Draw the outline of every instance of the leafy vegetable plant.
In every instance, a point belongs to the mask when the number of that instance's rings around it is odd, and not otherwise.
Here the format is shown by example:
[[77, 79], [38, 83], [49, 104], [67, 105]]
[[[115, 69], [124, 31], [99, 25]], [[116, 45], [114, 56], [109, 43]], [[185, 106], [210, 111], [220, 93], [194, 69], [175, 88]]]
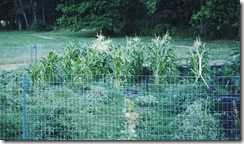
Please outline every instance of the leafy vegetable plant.
[[221, 131], [221, 127], [219, 122], [214, 115], [210, 113], [210, 110], [211, 106], [210, 101], [209, 101], [205, 99], [199, 99], [195, 101], [194, 100], [193, 104], [187, 106], [187, 107], [186, 111], [178, 115], [175, 120], [170, 123], [169, 126], [171, 128], [175, 128], [170, 136], [170, 139], [175, 140], [219, 140], [224, 138], [223, 132]]
[[135, 107], [135, 103], [130, 100], [126, 98], [125, 97], [124, 104], [125, 104], [123, 109], [122, 111], [125, 118], [124, 125], [124, 130], [121, 131], [122, 136], [121, 137], [122, 140], [135, 140], [137, 139], [136, 128], [137, 124], [138, 126], [138, 120], [139, 114], [136, 112]]
[[153, 106], [157, 104], [158, 102], [156, 98], [157, 97], [152, 96], [154, 95], [148, 94], [150, 95], [140, 96], [135, 99], [135, 103], [139, 105], [140, 106]]

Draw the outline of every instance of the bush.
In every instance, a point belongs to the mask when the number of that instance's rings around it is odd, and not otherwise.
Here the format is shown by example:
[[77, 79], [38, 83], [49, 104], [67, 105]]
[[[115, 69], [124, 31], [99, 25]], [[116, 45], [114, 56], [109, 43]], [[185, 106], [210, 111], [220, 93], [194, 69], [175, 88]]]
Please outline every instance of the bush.
[[152, 35], [157, 34], [155, 35], [160, 35], [162, 33], [171, 29], [172, 25], [170, 24], [160, 24], [156, 25], [152, 31], [149, 33]]
[[34, 22], [32, 23], [31, 26], [31, 30], [39, 32], [42, 31], [51, 31], [52, 29], [53, 28], [46, 23], [47, 22], [41, 21], [36, 22], [38, 23]]
[[229, 58], [225, 64], [224, 72], [224, 76], [232, 77], [232, 79], [227, 81], [226, 83], [225, 81], [227, 87], [228, 85], [231, 89], [232, 87], [232, 93], [240, 93], [240, 76], [239, 78], [240, 74], [240, 59], [241, 61], [240, 54], [240, 50], [238, 49], [234, 49], [236, 50], [232, 52]]
[[190, 27], [178, 26], [176, 27], [172, 27], [169, 29], [170, 33], [173, 37], [187, 38], [191, 38], [197, 35], [198, 35], [194, 30], [194, 29]]

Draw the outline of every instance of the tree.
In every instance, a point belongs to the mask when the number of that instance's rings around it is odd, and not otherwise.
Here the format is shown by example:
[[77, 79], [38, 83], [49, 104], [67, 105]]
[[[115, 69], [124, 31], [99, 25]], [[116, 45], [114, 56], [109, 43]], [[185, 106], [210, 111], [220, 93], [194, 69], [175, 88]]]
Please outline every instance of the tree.
[[37, 2], [36, 0], [33, 4], [33, 0], [30, 0], [30, 3], [33, 15], [34, 21], [36, 23], [37, 23], [37, 19], [35, 9], [36, 11]]
[[[21, 20], [20, 15], [21, 14], [17, 13], [17, 18], [16, 18], [18, 22], [18, 30], [22, 30], [22, 24]], [[18, 4], [16, 0], [14, 0], [14, 4], [16, 9], [18, 9], [19, 8]]]
[[56, 21], [61, 28], [65, 28], [74, 31], [79, 31], [82, 29], [95, 29], [98, 31], [102, 30], [103, 34], [108, 35], [118, 34], [121, 35], [127, 35], [142, 34], [147, 35], [162, 34], [169, 30], [172, 36], [196, 36], [196, 34], [210, 38], [223, 39], [232, 39], [239, 35], [240, 16], [240, 2], [236, 0], [179, 0], [175, 1], [169, 0], [88, 0], [10, 0], [2, 0], [0, 3], [0, 20], [8, 22], [4, 28], [13, 29], [28, 29], [30, 24], [33, 31], [34, 30], [51, 30], [52, 26], [56, 27]]
[[120, 33], [124, 32], [125, 33], [133, 31], [134, 26], [136, 20], [140, 18], [140, 15], [147, 9], [137, 0], [133, 1], [125, 0], [110, 0], [106, 1], [100, 0], [92, 0], [88, 1], [84, 0], [68, 0], [64, 1], [57, 6], [57, 10], [62, 13], [62, 16], [58, 19], [58, 23], [63, 27], [68, 28], [74, 31], [78, 31], [84, 28], [94, 28], [98, 30], [102, 30], [104, 34], [105, 33], [113, 34], [114, 33]]
[[18, 0], [19, 4], [21, 10], [25, 21], [26, 27], [28, 30], [29, 26], [29, 25], [26, 13], [25, 14], [25, 9], [23, 5], [22, 0]]
[[[60, 0], [49, 0], [51, 1], [43, 0], [3, 0], [1, 1], [0, 2], [0, 20], [6, 22], [7, 25], [3, 27], [0, 25], [1, 30], [2, 29], [9, 29], [13, 30], [17, 29], [19, 30], [32, 28], [37, 25], [42, 27], [42, 29], [46, 29], [55, 24], [58, 16], [59, 15], [55, 8], [59, 2], [60, 4]], [[49, 13], [48, 15], [45, 13]]]
[[226, 0], [205, 0], [203, 5], [199, 11], [192, 15], [191, 23], [193, 27], [199, 30], [201, 29], [202, 30], [201, 34], [211, 38], [226, 38], [230, 39], [233, 38], [238, 35], [239, 28], [240, 22], [240, 4], [239, 0], [230, 0], [232, 1]]

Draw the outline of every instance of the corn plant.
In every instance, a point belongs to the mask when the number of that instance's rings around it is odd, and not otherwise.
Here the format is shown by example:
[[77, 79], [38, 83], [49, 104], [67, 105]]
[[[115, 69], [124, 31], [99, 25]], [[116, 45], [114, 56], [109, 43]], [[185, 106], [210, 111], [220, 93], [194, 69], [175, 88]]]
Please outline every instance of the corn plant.
[[70, 74], [88, 75], [97, 74], [108, 74], [110, 69], [108, 63], [109, 63], [108, 59], [110, 58], [108, 49], [110, 46], [111, 40], [105, 40], [105, 37], [101, 34], [97, 34], [97, 39], [94, 40], [92, 46], [83, 48], [82, 49], [78, 43], [72, 43], [68, 46], [67, 47], [66, 51], [63, 56], [63, 69], [66, 70], [65, 73]]
[[[81, 48], [78, 42], [71, 43], [67, 46], [63, 55], [58, 55], [55, 51], [51, 51], [46, 58], [42, 58], [42, 60], [38, 64], [30, 66], [30, 71], [34, 74], [35, 80], [39, 79], [40, 80], [50, 80], [52, 79], [56, 81], [63, 76], [55, 76], [58, 74], [63, 74], [70, 75], [69, 79], [71, 78], [72, 81], [80, 81], [84, 78], [81, 77], [88, 76], [99, 74], [107, 74], [111, 73], [111, 69], [110, 65], [111, 61], [111, 54], [109, 50], [108, 50], [111, 46], [111, 40], [105, 40], [105, 36], [101, 35], [97, 35], [97, 39], [93, 41], [93, 45], [91, 47]], [[45, 74], [45, 78], [43, 77]], [[61, 81], [65, 81], [64, 79]], [[71, 77], [72, 74], [72, 79]]]
[[77, 74], [78, 69], [77, 69], [79, 64], [81, 63], [80, 59], [80, 55], [81, 51], [80, 51], [78, 43], [77, 42], [75, 43], [70, 43], [66, 48], [64, 53], [62, 57], [62, 67], [64, 74]]
[[135, 37], [128, 39], [127, 37], [125, 49], [126, 56], [129, 58], [127, 59], [131, 68], [131, 70], [130, 70], [132, 75], [140, 75], [143, 67], [144, 59], [144, 49], [143, 45], [144, 45], [139, 37]]
[[169, 76], [173, 76], [171, 75], [175, 74], [176, 68], [176, 59], [175, 55], [174, 50], [170, 45], [171, 38], [168, 32], [161, 38], [160, 36], [156, 36], [156, 38], [152, 40], [152, 44], [148, 46], [148, 58], [147, 63], [148, 61], [149, 66], [152, 70], [153, 74], [155, 78], [155, 83], [157, 84], [161, 81], [162, 81], [164, 77]]
[[115, 79], [115, 87], [119, 87], [122, 81], [123, 81], [123, 77], [127, 71], [124, 70], [127, 68], [126, 65], [126, 59], [121, 49], [114, 49], [112, 52], [112, 59], [113, 61], [112, 66], [113, 72]]
[[110, 49], [112, 45], [112, 41], [108, 39], [109, 40], [105, 40], [105, 36], [104, 36], [101, 34], [97, 34], [97, 39], [93, 41], [93, 45], [91, 47], [89, 51], [89, 57], [87, 57], [89, 61], [89, 65], [91, 69], [93, 74], [108, 74], [111, 72], [109, 63], [110, 63], [111, 56], [110, 55]]
[[39, 63], [37, 63], [34, 65], [30, 65], [30, 71], [33, 75], [34, 80], [37, 81], [49, 81], [55, 83], [60, 83], [61, 77], [61, 76], [56, 74], [61, 73], [62, 73], [62, 69], [60, 65], [61, 58], [60, 57], [55, 51], [50, 51], [45, 59], [43, 56]]
[[207, 87], [209, 90], [209, 87], [204, 77], [204, 76], [208, 76], [209, 72], [209, 66], [208, 61], [209, 55], [208, 50], [205, 45], [205, 42], [204, 44], [202, 43], [200, 38], [196, 38], [195, 43], [194, 41], [194, 46], [190, 49], [191, 57], [187, 59], [188, 63], [188, 66], [189, 68], [196, 78], [194, 84], [194, 86], [199, 79], [200, 78], [202, 79], [204, 83]]
[[125, 46], [121, 44], [116, 47], [114, 46], [112, 50], [111, 48], [111, 53], [112, 63], [111, 61], [113, 73], [115, 77], [116, 84], [114, 85], [117, 87], [121, 85], [121, 83], [127, 81], [127, 76], [133, 75], [137, 75], [141, 73], [142, 69], [143, 61], [143, 48], [141, 40], [137, 37], [136, 37], [128, 39], [127, 37], [127, 42]]

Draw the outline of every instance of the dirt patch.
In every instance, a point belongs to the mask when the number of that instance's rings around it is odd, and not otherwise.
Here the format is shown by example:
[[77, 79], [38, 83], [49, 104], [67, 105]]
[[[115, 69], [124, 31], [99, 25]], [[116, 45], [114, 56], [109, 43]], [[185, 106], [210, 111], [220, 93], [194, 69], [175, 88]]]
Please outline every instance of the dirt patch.
[[55, 39], [53, 37], [49, 37], [37, 35], [32, 35], [38, 37], [45, 39], [51, 39], [49, 40]]
[[208, 63], [211, 65], [221, 65], [225, 64], [226, 60], [222, 60], [218, 59], [220, 60], [213, 60]]
[[22, 64], [10, 64], [4, 65], [0, 65], [0, 70], [11, 71], [21, 67], [27, 66], [29, 64], [25, 63], [20, 63]]
[[189, 46], [179, 45], [174, 45], [175, 47], [184, 48], [189, 48], [187, 49], [193, 48], [193, 46]]

